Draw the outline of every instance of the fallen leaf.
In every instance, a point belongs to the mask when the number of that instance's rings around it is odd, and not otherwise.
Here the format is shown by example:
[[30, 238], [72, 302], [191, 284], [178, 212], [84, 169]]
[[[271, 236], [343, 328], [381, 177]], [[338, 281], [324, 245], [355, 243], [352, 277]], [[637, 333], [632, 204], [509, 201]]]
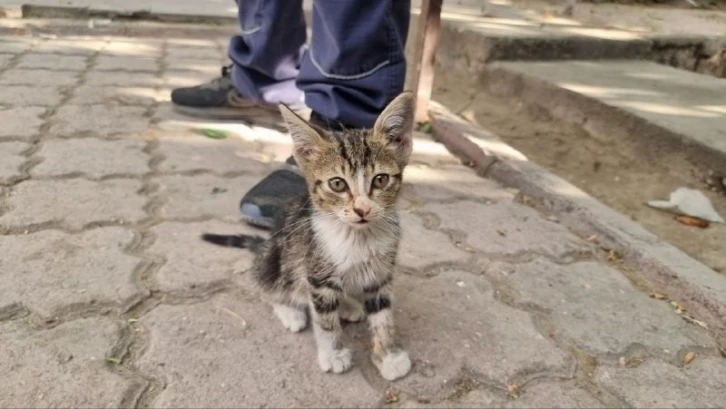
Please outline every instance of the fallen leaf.
[[682, 362], [684, 366], [690, 363], [694, 360], [695, 356], [695, 353], [690, 351], [683, 356]]
[[671, 305], [674, 309], [677, 314], [681, 314], [684, 311], [686, 311], [686, 308], [682, 305], [676, 301], [671, 301], [670, 303]]
[[530, 205], [533, 201], [533, 199], [532, 198], [528, 196], [523, 194], [521, 197], [521, 202], [526, 205]]
[[214, 139], [226, 139], [228, 135], [226, 131], [213, 129], [211, 128], [203, 128], [199, 130], [203, 135], [209, 138]]
[[599, 239], [597, 235], [592, 235], [588, 237], [587, 236], [586, 241], [593, 243], [599, 243]]
[[702, 228], [706, 228], [710, 226], [710, 222], [705, 220], [694, 217], [688, 216], [676, 216], [675, 219], [682, 224], [689, 226], [697, 227]]
[[652, 293], [651, 292], [650, 297], [658, 300], [662, 300], [666, 298], [666, 296], [662, 294], [658, 293]]
[[214, 187], [211, 192], [211, 194], [218, 194], [227, 192], [227, 190], [226, 188]]
[[501, 230], [497, 230], [497, 232], [500, 236], [505, 237], [507, 236], [506, 232]]
[[127, 320], [129, 323], [133, 323], [138, 322], [138, 319], [134, 318], [130, 318]]
[[682, 315], [682, 318], [688, 322], [699, 326], [705, 329], [708, 329], [708, 325], [704, 322], [696, 319], [688, 315], [683, 314], [685, 315]]
[[627, 364], [625, 357], [620, 357], [619, 360], [619, 365], [623, 368], [625, 368]]
[[106, 357], [105, 359], [106, 361], [114, 364], [119, 365], [122, 363], [121, 359], [117, 358], [110, 357]]
[[431, 123], [427, 121], [428, 122], [424, 122], [419, 125], [417, 130], [420, 132], [430, 134], [432, 133], [432, 127]]
[[616, 262], [622, 260], [622, 256], [620, 252], [616, 250], [612, 249], [608, 249], [610, 250], [607, 250], [607, 254], [606, 258], [608, 262]]
[[519, 394], [519, 385], [516, 383], [512, 383], [514, 384], [509, 384], [507, 387], [509, 394], [512, 398], [517, 398]]
[[387, 390], [385, 394], [385, 403], [388, 404], [398, 402], [399, 400], [398, 394], [395, 391], [391, 390]]

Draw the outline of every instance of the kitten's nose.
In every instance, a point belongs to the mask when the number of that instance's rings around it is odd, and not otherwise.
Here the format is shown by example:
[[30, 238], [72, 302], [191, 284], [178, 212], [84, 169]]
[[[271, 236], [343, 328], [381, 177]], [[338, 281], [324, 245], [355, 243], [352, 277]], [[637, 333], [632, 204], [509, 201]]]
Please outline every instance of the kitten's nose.
[[359, 207], [354, 207], [354, 211], [359, 217], [364, 218], [369, 214], [370, 214], [371, 208], [372, 207], [366, 206], [363, 206]]

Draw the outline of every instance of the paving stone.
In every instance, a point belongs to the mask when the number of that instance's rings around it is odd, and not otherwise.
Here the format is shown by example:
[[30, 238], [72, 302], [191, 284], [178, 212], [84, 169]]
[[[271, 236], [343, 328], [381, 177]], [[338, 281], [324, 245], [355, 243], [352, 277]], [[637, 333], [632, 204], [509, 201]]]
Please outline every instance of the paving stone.
[[515, 197], [494, 181], [477, 176], [474, 171], [461, 165], [446, 165], [434, 167], [423, 165], [409, 165], [404, 172], [404, 182], [405, 190], [404, 197], [421, 201], [449, 200], [456, 197], [466, 197], [488, 199], [500, 201], [510, 201]]
[[413, 373], [397, 382], [396, 387], [419, 398], [437, 398], [450, 391], [463, 368], [479, 374], [489, 382], [503, 388], [512, 383], [521, 383], [537, 376], [550, 376], [569, 377], [574, 369], [574, 361], [570, 355], [559, 349], [536, 330], [529, 314], [504, 305], [495, 299], [490, 285], [481, 277], [462, 272], [450, 271], [428, 279], [400, 275], [394, 280], [396, 296], [395, 308], [397, 325], [402, 344], [407, 348], [414, 363]]
[[162, 172], [177, 172], [199, 170], [208, 170], [220, 174], [228, 172], [249, 172], [257, 174], [265, 173], [265, 164], [255, 160], [259, 156], [258, 149], [254, 144], [243, 141], [239, 138], [220, 140], [197, 136], [177, 136], [169, 135], [160, 140], [159, 151], [166, 157], [159, 167]]
[[214, 60], [219, 60], [224, 54], [217, 47], [200, 47], [178, 46], [171, 45], [167, 47], [166, 53], [171, 59], [185, 58], [189, 59]]
[[431, 135], [416, 131], [414, 131], [413, 136], [414, 140], [412, 153], [409, 160], [409, 165], [425, 165], [438, 167], [444, 165], [451, 165], [462, 166], [460, 160], [450, 153], [444, 145], [433, 140]]
[[22, 56], [17, 66], [19, 68], [36, 68], [56, 70], [60, 70], [81, 71], [85, 69], [87, 64], [87, 58], [82, 56], [62, 56], [51, 54], [42, 54], [33, 53]]
[[3, 85], [0, 95], [0, 105], [21, 106], [54, 106], [61, 102], [62, 96], [58, 87], [49, 86], [41, 87], [18, 85]]
[[0, 308], [20, 303], [43, 316], [50, 317], [73, 305], [93, 303], [123, 307], [131, 304], [142, 295], [134, 284], [134, 271], [141, 259], [123, 253], [123, 249], [134, 241], [134, 233], [119, 227], [97, 228], [74, 235], [55, 230], [49, 230], [23, 235], [0, 236], [0, 250], [3, 255], [3, 270], [9, 274], [0, 288]]
[[108, 43], [100, 52], [100, 56], [116, 56], [139, 57], [158, 57], [162, 55], [163, 46], [161, 42], [157, 42], [153, 40], [144, 39], [144, 41], [113, 41]]
[[141, 175], [149, 171], [148, 162], [151, 157], [143, 152], [146, 142], [138, 140], [128, 140], [108, 141], [91, 138], [65, 140], [59, 139], [49, 140], [44, 143], [36, 156], [44, 158], [42, 162], [32, 169], [33, 176], [54, 176], [81, 173], [94, 178], [115, 174], [134, 175]]
[[466, 234], [468, 244], [488, 254], [512, 255], [525, 252], [534, 252], [556, 257], [560, 257], [574, 250], [582, 250], [587, 248], [585, 244], [560, 224], [547, 220], [534, 210], [528, 207], [513, 203], [498, 203], [486, 205], [468, 201], [461, 201], [451, 204], [428, 204], [422, 209], [435, 213], [441, 220], [441, 228], [455, 229]]
[[22, 41], [6, 41], [2, 40], [4, 41], [0, 41], [0, 53], [15, 54], [24, 52], [31, 48], [34, 45], [30, 42]]
[[121, 326], [107, 319], [87, 318], [61, 324], [49, 330], [30, 330], [21, 319], [0, 324], [0, 370], [4, 376], [0, 386], [0, 407], [70, 407], [115, 408], [121, 406], [126, 396], [134, 397], [139, 395], [144, 386], [143, 381], [130, 379], [110, 371], [105, 360], [111, 353], [121, 334]]
[[603, 408], [605, 406], [587, 392], [578, 388], [571, 383], [553, 383], [548, 382], [526, 387], [519, 398], [508, 402], [502, 406], [506, 408], [520, 408], [524, 409], [531, 408]]
[[151, 344], [139, 361], [139, 368], [144, 372], [157, 373], [171, 381], [154, 402], [155, 407], [350, 407], [375, 407], [381, 402], [382, 394], [369, 386], [359, 369], [354, 368], [342, 375], [323, 373], [318, 366], [312, 333], [308, 331], [296, 334], [286, 331], [273, 315], [271, 309], [261, 302], [226, 296], [195, 305], [159, 306], [140, 321], [150, 332]]
[[187, 219], [206, 217], [216, 217], [233, 223], [239, 221], [239, 212], [238, 207], [240, 198], [256, 184], [260, 181], [260, 176], [244, 176], [232, 178], [225, 178], [206, 174], [193, 176], [170, 175], [154, 179], [161, 185], [157, 193], [164, 198], [164, 204], [159, 211], [162, 218]]
[[103, 48], [106, 44], [106, 42], [101, 40], [89, 40], [67, 39], [53, 39], [38, 43], [33, 49], [34, 52], [43, 53], [50, 53], [70, 55], [78, 55], [89, 56], [94, 54]]
[[29, 147], [29, 145], [24, 143], [16, 142], [5, 142], [0, 144], [0, 185], [8, 183], [21, 174], [20, 173], [19, 168], [27, 159], [19, 154]]
[[422, 220], [413, 214], [405, 211], [399, 211], [400, 220], [403, 233], [398, 256], [398, 264], [407, 267], [418, 269], [437, 264], [459, 262], [465, 262], [470, 258], [471, 254], [461, 250], [452, 244], [448, 236], [441, 232], [428, 230], [424, 228]]
[[0, 137], [13, 137], [28, 138], [35, 135], [39, 132], [39, 128], [44, 121], [39, 116], [45, 113], [45, 109], [38, 107], [22, 107], [20, 108], [15, 108], [0, 110], [0, 133]]
[[685, 368], [680, 368], [669, 365], [659, 360], [650, 360], [635, 368], [625, 368], [599, 367], [595, 374], [595, 381], [617, 396], [628, 406], [642, 408], [707, 408], [722, 407], [726, 401], [726, 365], [723, 358], [697, 358]]
[[104, 56], [106, 55], [97, 57], [94, 69], [96, 70], [103, 71], [110, 70], [133, 71], [149, 71], [154, 72], [158, 70], [159, 66], [158, 60], [151, 58], [132, 57], [112, 56]]
[[16, 186], [14, 194], [5, 202], [11, 206], [12, 210], [0, 217], [0, 225], [11, 226], [17, 228], [27, 225], [55, 221], [61, 221], [73, 228], [80, 228], [92, 222], [121, 220], [135, 222], [147, 217], [143, 209], [147, 200], [137, 193], [142, 187], [142, 181], [118, 179], [97, 182], [80, 179], [68, 179], [70, 180], [26, 181]]
[[118, 86], [122, 87], [133, 86], [156, 86], [161, 84], [162, 80], [158, 78], [156, 74], [152, 73], [142, 72], [135, 73], [131, 75], [127, 72], [101, 71], [91, 71], [86, 76], [86, 85], [105, 86]]
[[201, 71], [168, 71], [164, 73], [163, 80], [164, 86], [173, 88], [180, 87], [187, 87], [199, 85], [207, 82], [214, 78], [219, 76], [219, 73], [213, 74]]
[[190, 223], [166, 222], [156, 226], [152, 229], [156, 238], [154, 243], [146, 252], [163, 257], [166, 261], [155, 275], [155, 280], [162, 291], [180, 293], [201, 289], [223, 281], [235, 281], [252, 266], [253, 254], [248, 251], [235, 248], [227, 248], [203, 242], [199, 237], [204, 233], [235, 234], [245, 234], [260, 235], [259, 231], [240, 223], [230, 224], [216, 221]]
[[1, 69], [7, 66], [14, 56], [11, 54], [0, 54], [0, 69]]
[[551, 312], [555, 336], [597, 355], [622, 353], [633, 343], [645, 345], [655, 353], [674, 356], [682, 348], [693, 346], [714, 347], [713, 342], [704, 334], [675, 314], [667, 303], [653, 299], [635, 289], [620, 272], [598, 262], [583, 262], [566, 265], [558, 265], [540, 258], [524, 264], [491, 266], [490, 274], [505, 278], [510, 286], [519, 293], [519, 301], [539, 306]]
[[149, 106], [155, 104], [160, 98], [159, 93], [156, 89], [147, 87], [125, 87], [103, 86], [88, 86], [84, 85], [75, 89], [71, 98], [68, 103], [74, 105], [90, 105], [101, 104], [112, 105], [116, 104], [125, 105], [136, 105]]
[[220, 65], [221, 59], [205, 59], [175, 58], [167, 57], [165, 61], [167, 69], [174, 72], [179, 71], [191, 71], [204, 73], [206, 75], [219, 75], [221, 71]]
[[101, 136], [111, 136], [122, 133], [128, 135], [144, 131], [148, 127], [149, 119], [144, 117], [146, 109], [142, 107], [96, 105], [89, 106], [68, 105], [60, 108], [51, 119], [50, 133], [59, 136], [76, 136], [80, 133], [88, 133]]
[[43, 69], [30, 69], [11, 68], [0, 75], [0, 84], [5, 85], [22, 85], [45, 86], [64, 86], [75, 85], [78, 81], [78, 73], [69, 71], [62, 72]]

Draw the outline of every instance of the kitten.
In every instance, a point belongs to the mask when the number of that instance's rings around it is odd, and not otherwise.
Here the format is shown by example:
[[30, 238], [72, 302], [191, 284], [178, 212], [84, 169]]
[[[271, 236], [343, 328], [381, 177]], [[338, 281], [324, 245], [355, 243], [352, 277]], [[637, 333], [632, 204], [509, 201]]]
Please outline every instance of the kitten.
[[289, 202], [273, 231], [277, 232], [268, 239], [243, 235], [239, 236], [203, 235], [204, 240], [217, 244], [251, 249], [257, 253], [252, 273], [254, 280], [264, 299], [272, 304], [274, 313], [289, 331], [298, 332], [307, 326], [306, 310], [310, 310], [317, 346], [319, 366], [326, 372], [342, 373], [351, 367], [351, 351], [341, 345], [341, 319], [355, 322], [367, 317], [372, 334], [372, 360], [386, 380], [392, 380], [405, 376], [411, 369], [410, 357], [396, 342], [392, 303], [392, 281], [400, 234], [398, 217], [394, 208], [402, 185], [402, 175], [412, 150], [413, 100], [411, 93], [403, 93], [390, 103], [379, 117], [372, 130], [350, 130], [339, 132], [327, 132], [305, 121], [285, 106], [280, 107], [293, 139], [294, 155], [307, 181], [309, 194]]

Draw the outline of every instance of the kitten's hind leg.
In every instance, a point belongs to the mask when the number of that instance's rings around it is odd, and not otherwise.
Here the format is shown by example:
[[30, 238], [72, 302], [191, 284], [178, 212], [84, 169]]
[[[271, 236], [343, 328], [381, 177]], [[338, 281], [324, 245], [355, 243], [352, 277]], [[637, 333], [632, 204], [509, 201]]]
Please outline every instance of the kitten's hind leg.
[[366, 313], [364, 308], [362, 302], [352, 297], [346, 297], [341, 300], [339, 313], [342, 320], [349, 322], [358, 322], [362, 320], [366, 317]]
[[280, 320], [285, 328], [294, 333], [301, 331], [307, 326], [307, 316], [305, 310], [286, 305], [275, 303], [273, 306], [273, 310], [275, 314]]

